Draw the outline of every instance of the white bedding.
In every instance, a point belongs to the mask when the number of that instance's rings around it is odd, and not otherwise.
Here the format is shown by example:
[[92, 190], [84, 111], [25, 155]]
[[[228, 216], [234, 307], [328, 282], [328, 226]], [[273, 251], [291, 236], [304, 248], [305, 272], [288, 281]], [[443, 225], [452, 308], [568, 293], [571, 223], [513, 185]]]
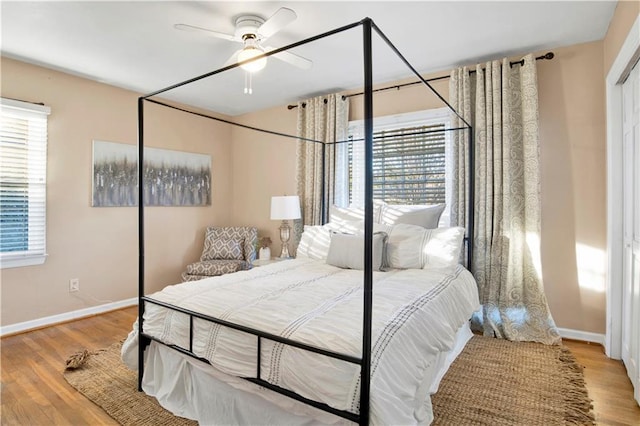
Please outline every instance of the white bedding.
[[[202, 425], [285, 425], [294, 426], [317, 425], [345, 425], [353, 423], [236, 377], [227, 375], [212, 367], [161, 344], [152, 341], [145, 354], [145, 372], [143, 378], [142, 387], [147, 394], [155, 397], [161, 405], [176, 415], [196, 420]], [[439, 383], [451, 364], [472, 336], [468, 322], [457, 332], [454, 347], [451, 351], [440, 353], [437, 360], [425, 373], [422, 385], [416, 395], [416, 407], [414, 416], [418, 425], [429, 425], [433, 419], [431, 400], [429, 396], [437, 391]]]
[[[360, 357], [361, 353], [362, 303], [362, 272], [336, 268], [314, 260], [297, 259], [220, 277], [171, 286], [149, 297], [196, 311], [324, 348]], [[452, 348], [455, 333], [479, 305], [475, 281], [469, 272], [460, 266], [452, 269], [374, 271], [374, 304], [372, 341], [371, 420], [372, 424], [416, 424], [425, 414], [419, 412], [418, 396], [425, 393], [424, 376], [441, 352]], [[357, 412], [359, 400], [359, 366], [263, 340], [262, 349], [261, 377], [279, 386], [290, 389], [308, 398], [324, 402], [336, 408]], [[210, 361], [215, 368], [230, 375], [255, 377], [256, 337], [195, 319], [193, 353]], [[189, 348], [188, 316], [147, 303], [144, 323], [146, 332], [167, 343]], [[137, 337], [135, 328], [123, 346], [123, 359], [132, 369], [137, 367]]]

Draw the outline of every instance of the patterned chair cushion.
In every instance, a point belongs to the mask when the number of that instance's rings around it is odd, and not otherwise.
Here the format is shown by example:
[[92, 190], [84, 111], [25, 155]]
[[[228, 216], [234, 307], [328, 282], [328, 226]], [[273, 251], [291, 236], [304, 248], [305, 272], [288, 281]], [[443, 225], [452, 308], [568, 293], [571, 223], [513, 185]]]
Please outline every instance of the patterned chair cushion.
[[186, 273], [182, 273], [182, 280], [183, 282], [194, 281], [200, 280], [208, 278], [212, 278], [210, 276], [196, 275], [191, 275]]
[[191, 275], [216, 276], [235, 272], [249, 268], [249, 263], [243, 260], [223, 260], [219, 259], [217, 260], [210, 260], [193, 263], [188, 265], [186, 269], [186, 274]]
[[258, 236], [257, 228], [253, 227], [208, 227], [206, 232], [203, 252], [200, 261], [219, 259], [213, 255], [212, 250], [220, 246], [219, 240], [232, 240], [241, 241], [243, 248], [243, 256], [239, 258], [251, 263], [256, 258], [255, 248]]
[[182, 275], [183, 281], [192, 281], [239, 271], [251, 268], [251, 264], [256, 257], [255, 247], [258, 239], [257, 227], [208, 227], [206, 231], [203, 251], [201, 257], [201, 261], [189, 264]]
[[244, 243], [244, 239], [236, 239], [218, 238], [213, 240], [211, 244], [206, 245], [201, 257], [201, 261], [206, 261], [219, 259], [230, 260], [244, 260], [244, 252], [243, 247]]

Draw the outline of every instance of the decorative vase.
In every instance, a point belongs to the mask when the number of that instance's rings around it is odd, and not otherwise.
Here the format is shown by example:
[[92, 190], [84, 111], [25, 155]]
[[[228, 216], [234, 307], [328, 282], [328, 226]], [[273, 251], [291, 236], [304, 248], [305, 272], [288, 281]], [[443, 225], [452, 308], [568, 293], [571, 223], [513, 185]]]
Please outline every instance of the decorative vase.
[[259, 251], [259, 260], [270, 260], [271, 255], [270, 248], [268, 247], [261, 247]]

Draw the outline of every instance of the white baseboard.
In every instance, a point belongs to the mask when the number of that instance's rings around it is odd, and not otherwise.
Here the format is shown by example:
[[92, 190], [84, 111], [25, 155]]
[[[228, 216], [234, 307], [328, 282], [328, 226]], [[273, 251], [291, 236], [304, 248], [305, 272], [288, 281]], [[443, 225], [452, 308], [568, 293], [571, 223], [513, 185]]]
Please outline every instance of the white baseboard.
[[77, 319], [107, 312], [126, 307], [137, 305], [138, 297], [119, 301], [78, 310], [23, 322], [0, 327], [0, 337], [3, 336], [27, 331]]
[[605, 339], [605, 335], [598, 333], [588, 332], [577, 330], [562, 328], [558, 328], [560, 334], [562, 338], [584, 341], [589, 342], [596, 343], [604, 346]]

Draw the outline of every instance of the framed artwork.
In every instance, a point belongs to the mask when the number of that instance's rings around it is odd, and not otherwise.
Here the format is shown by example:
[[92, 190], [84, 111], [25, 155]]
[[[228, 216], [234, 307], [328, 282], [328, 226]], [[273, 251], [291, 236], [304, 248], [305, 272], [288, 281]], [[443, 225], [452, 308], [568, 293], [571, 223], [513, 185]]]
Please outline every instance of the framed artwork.
[[[146, 206], [211, 206], [211, 155], [198, 154], [146, 147], [144, 155], [144, 201]], [[93, 162], [92, 207], [103, 207], [137, 206], [138, 196], [138, 175], [137, 146], [128, 144], [93, 140]]]

